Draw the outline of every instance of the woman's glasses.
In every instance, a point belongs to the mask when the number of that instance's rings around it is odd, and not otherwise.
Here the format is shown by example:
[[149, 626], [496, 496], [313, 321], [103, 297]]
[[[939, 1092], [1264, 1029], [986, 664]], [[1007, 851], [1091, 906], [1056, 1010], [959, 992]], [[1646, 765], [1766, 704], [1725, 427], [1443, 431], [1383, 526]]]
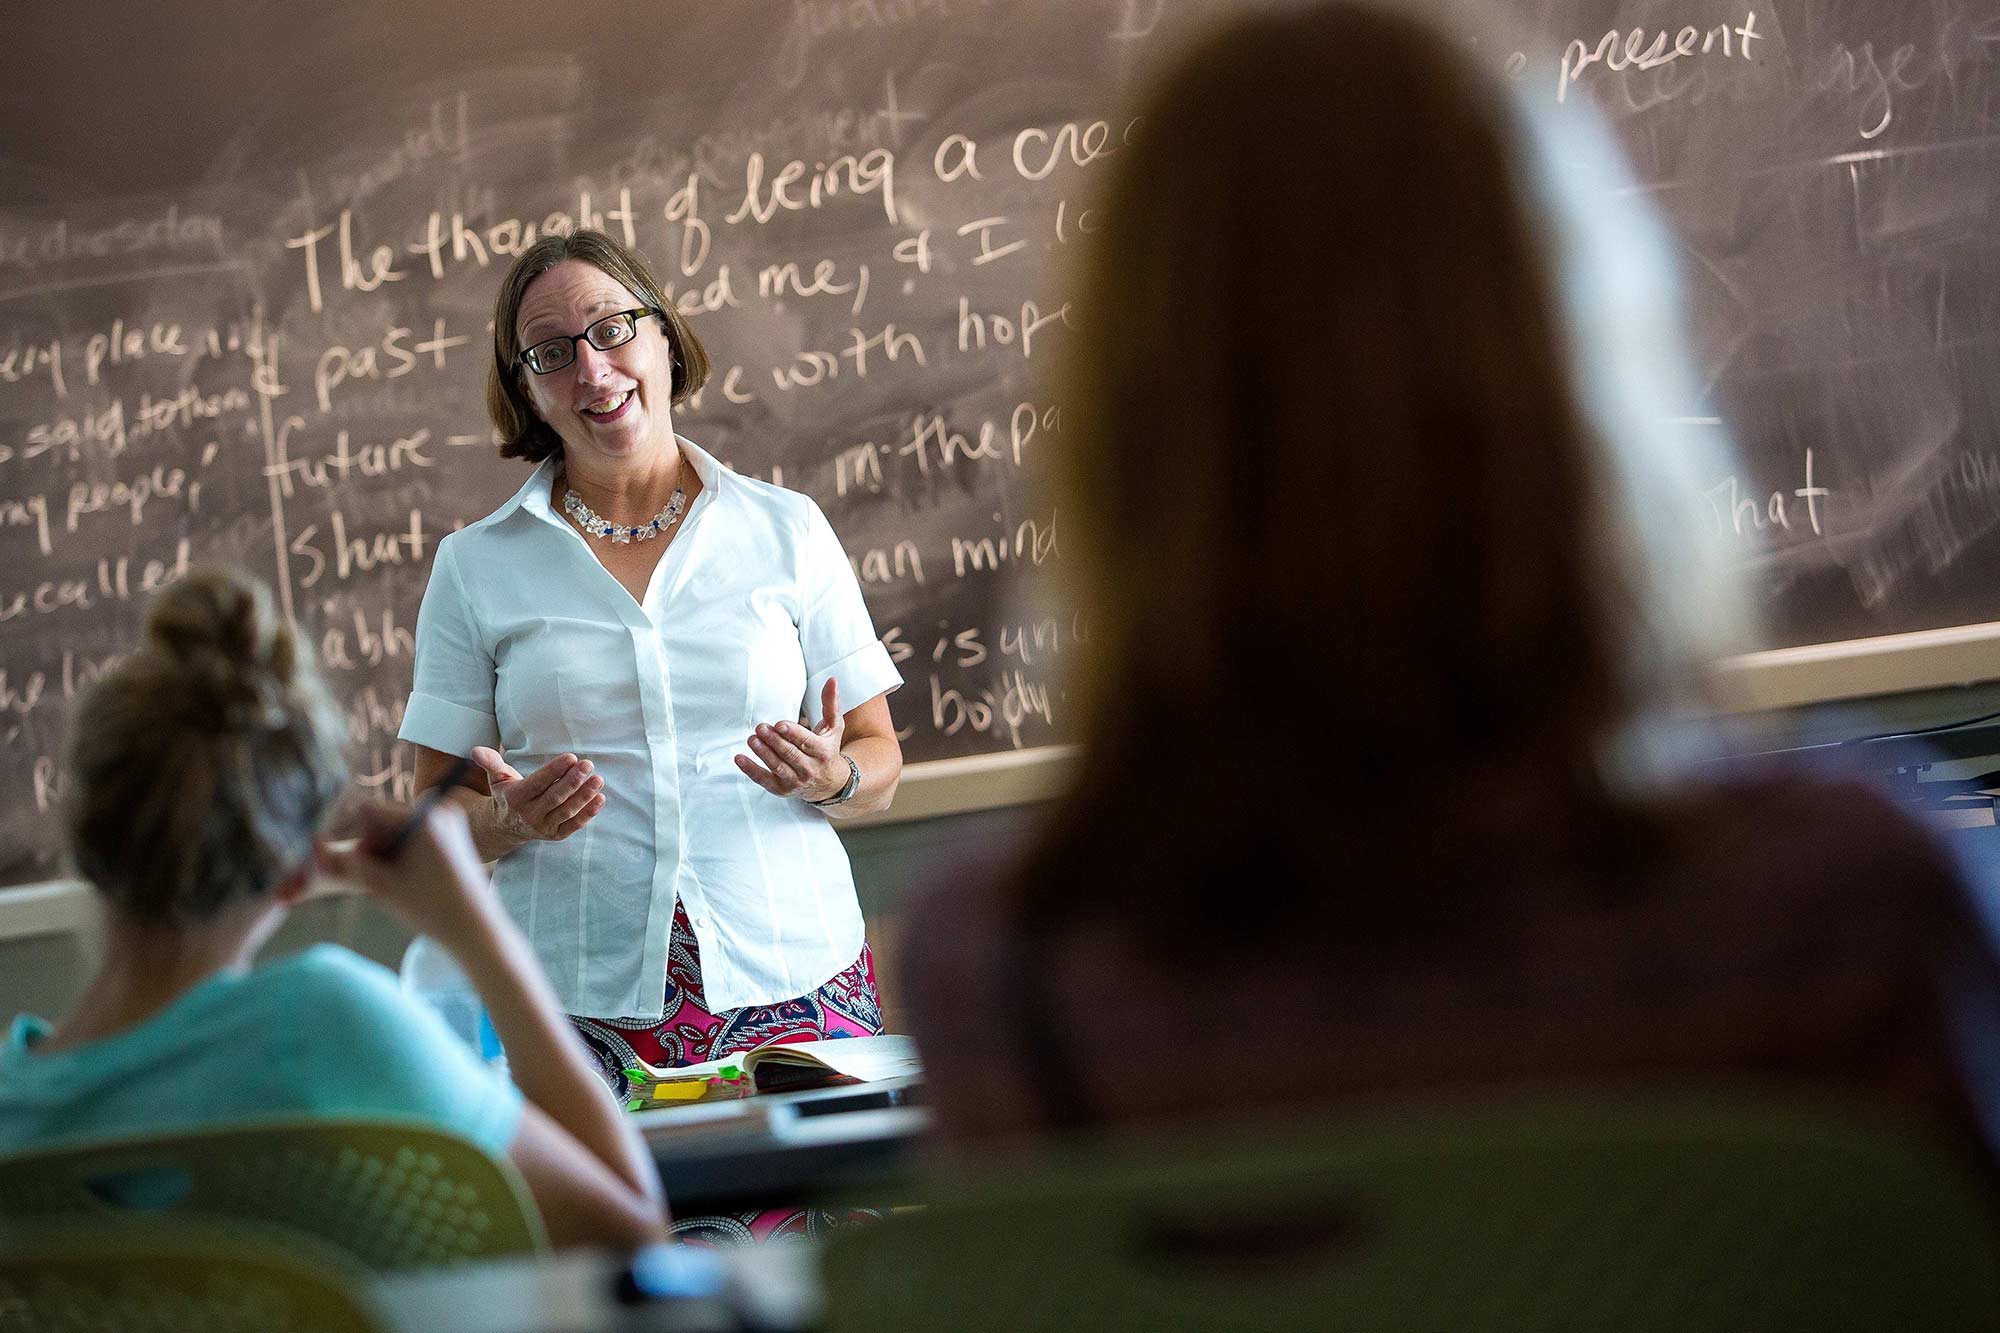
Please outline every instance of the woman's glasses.
[[522, 352], [515, 365], [525, 364], [533, 373], [545, 375], [565, 368], [574, 361], [578, 340], [586, 340], [598, 351], [609, 351], [632, 340], [636, 334], [636, 320], [661, 313], [658, 309], [648, 307], [621, 312], [598, 319], [578, 334], [558, 336], [538, 343]]

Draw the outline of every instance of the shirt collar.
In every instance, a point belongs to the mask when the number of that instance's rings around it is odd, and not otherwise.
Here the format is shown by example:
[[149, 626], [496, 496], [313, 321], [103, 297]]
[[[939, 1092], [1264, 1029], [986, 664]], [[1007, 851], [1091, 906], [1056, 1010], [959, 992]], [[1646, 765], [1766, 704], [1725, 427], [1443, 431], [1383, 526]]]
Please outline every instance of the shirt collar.
[[517, 510], [524, 509], [545, 519], [554, 519], [550, 501], [553, 479], [559, 458], [553, 455], [541, 463], [517, 492], [492, 513], [490, 521], [497, 523], [509, 517]]
[[[518, 509], [559, 526], [569, 526], [555, 513], [552, 501], [553, 481], [561, 455], [553, 455], [541, 463], [520, 489], [492, 513], [491, 520], [497, 523], [504, 520]], [[729, 470], [684, 436], [676, 434], [675, 438], [685, 458], [702, 483], [705, 492], [714, 493], [728, 485], [725, 475]]]
[[20, 1012], [13, 1020], [6, 1040], [5, 1053], [10, 1060], [17, 1059], [30, 1053], [36, 1045], [47, 1038], [53, 1030], [47, 1021], [35, 1015]]

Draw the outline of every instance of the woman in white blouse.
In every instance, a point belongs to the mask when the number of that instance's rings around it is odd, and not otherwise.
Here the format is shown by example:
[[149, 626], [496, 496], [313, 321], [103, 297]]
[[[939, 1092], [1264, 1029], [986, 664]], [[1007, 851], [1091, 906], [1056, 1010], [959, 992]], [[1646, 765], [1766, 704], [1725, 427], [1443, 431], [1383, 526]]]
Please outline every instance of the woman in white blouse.
[[513, 264], [496, 301], [488, 406], [508, 456], [540, 464], [521, 490], [495, 513], [441, 540], [419, 618], [414, 685], [400, 735], [417, 746], [419, 785], [445, 780], [460, 755], [476, 764], [460, 793], [480, 852], [500, 863], [495, 884], [617, 1092], [635, 1055], [657, 1064], [691, 1064], [768, 1042], [880, 1031], [873, 970], [848, 864], [829, 819], [889, 806], [902, 765], [885, 695], [900, 684], [832, 528], [809, 497], [735, 475], [673, 430], [672, 409], [704, 383], [708, 358], [640, 257], [601, 232], [545, 236]]

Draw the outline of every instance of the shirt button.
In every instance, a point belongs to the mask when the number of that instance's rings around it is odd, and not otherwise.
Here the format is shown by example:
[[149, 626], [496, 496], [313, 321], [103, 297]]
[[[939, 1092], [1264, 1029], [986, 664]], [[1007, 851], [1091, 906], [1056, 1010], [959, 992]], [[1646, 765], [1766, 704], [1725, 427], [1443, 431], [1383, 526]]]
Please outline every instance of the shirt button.
[[699, 929], [706, 929], [709, 923], [708, 918], [704, 915], [697, 915], [692, 920], [692, 924]]

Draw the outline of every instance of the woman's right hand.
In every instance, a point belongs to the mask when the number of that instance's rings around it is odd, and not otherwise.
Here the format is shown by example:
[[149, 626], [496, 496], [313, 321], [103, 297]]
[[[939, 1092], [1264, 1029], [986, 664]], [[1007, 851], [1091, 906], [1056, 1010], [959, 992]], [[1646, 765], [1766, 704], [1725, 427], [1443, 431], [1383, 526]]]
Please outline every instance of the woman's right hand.
[[572, 754], [561, 754], [525, 777], [509, 764], [501, 753], [489, 746], [474, 747], [469, 756], [487, 775], [496, 825], [507, 834], [522, 840], [563, 840], [581, 828], [604, 808], [603, 779], [594, 773], [591, 762]]

